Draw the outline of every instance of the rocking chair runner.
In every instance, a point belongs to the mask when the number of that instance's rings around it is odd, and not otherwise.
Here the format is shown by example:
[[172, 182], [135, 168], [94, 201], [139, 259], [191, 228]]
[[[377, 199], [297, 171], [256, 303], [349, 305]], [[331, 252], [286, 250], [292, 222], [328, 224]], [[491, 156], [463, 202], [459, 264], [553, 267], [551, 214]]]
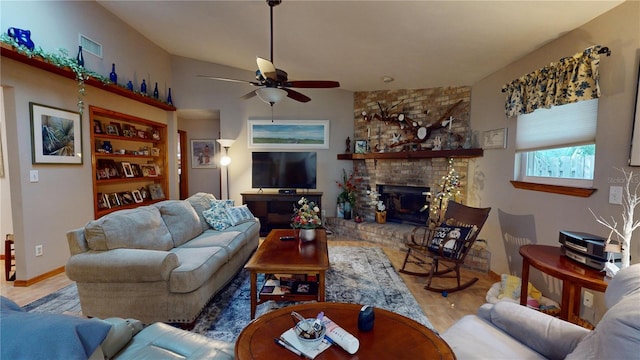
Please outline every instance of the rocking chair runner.
[[[464, 289], [474, 284], [479, 278], [474, 278], [463, 284], [460, 283], [460, 268], [484, 224], [492, 208], [476, 208], [449, 201], [445, 215], [446, 222], [434, 229], [422, 226], [417, 227], [413, 230], [405, 259], [400, 272], [412, 275], [428, 277], [425, 289], [437, 292], [446, 292], [450, 293]], [[449, 278], [456, 278], [457, 286], [446, 288], [440, 288], [431, 285], [434, 277]], [[424, 271], [414, 271], [406, 269], [409, 265], [421, 267]], [[440, 270], [439, 265], [445, 268]]]

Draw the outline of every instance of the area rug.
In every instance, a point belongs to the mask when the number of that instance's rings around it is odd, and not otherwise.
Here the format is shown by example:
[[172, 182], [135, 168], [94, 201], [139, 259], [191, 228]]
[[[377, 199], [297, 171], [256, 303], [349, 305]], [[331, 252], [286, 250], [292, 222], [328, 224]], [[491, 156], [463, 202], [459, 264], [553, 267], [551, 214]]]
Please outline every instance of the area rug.
[[[399, 313], [420, 323], [435, 331], [406, 285], [396, 272], [388, 258], [380, 248], [369, 248], [334, 246], [329, 248], [330, 269], [326, 276], [326, 301], [365, 304]], [[214, 339], [226, 341], [235, 341], [241, 331], [250, 321], [250, 305], [249, 274], [243, 269], [224, 289], [213, 298], [196, 321], [193, 331]], [[73, 284], [25, 306], [25, 310], [33, 312], [64, 313], [81, 313], [76, 286]], [[274, 309], [294, 304], [290, 302], [276, 302], [270, 301], [257, 306], [256, 317]], [[259, 283], [264, 279], [259, 277]]]

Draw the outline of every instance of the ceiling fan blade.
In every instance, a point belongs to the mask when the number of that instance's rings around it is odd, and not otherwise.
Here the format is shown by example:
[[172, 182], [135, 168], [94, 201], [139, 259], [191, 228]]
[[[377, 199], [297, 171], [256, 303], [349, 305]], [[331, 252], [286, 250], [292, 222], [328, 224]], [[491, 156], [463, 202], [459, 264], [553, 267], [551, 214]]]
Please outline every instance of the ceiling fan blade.
[[336, 88], [340, 86], [339, 82], [335, 81], [308, 80], [303, 80], [301, 81], [288, 81], [283, 85], [287, 87], [304, 88]]
[[256, 96], [256, 91], [254, 90], [242, 96], [240, 99], [245, 100], [249, 99], [255, 96]]
[[276, 73], [276, 69], [272, 62], [268, 60], [258, 57], [257, 58], [257, 62], [258, 68], [264, 77], [273, 81], [276, 81], [277, 78]]
[[287, 97], [288, 97], [294, 100], [305, 103], [310, 101], [311, 99], [305, 95], [294, 90], [286, 88], [282, 88], [287, 92]]
[[233, 82], [249, 84], [254, 86], [258, 86], [262, 85], [260, 83], [242, 80], [233, 79], [227, 78], [223, 78], [210, 76], [202, 75], [196, 75], [199, 77], [209, 79], [222, 81]]

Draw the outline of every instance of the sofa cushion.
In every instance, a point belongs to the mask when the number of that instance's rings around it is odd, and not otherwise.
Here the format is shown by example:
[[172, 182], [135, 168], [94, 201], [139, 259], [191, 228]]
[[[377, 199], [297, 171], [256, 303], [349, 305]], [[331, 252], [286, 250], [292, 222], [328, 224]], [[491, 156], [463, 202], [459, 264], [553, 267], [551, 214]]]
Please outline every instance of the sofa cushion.
[[234, 226], [242, 223], [251, 221], [255, 219], [255, 216], [251, 212], [246, 205], [240, 205], [242, 206], [227, 207], [226, 211], [232, 226]]
[[207, 193], [199, 192], [187, 198], [186, 201], [190, 203], [196, 212], [199, 218], [202, 231], [204, 231], [210, 228], [203, 215], [203, 212], [211, 207], [211, 201], [216, 200], [215, 196], [211, 194]]
[[172, 237], [175, 248], [181, 245], [202, 233], [202, 229], [199, 218], [196, 212], [189, 202], [177, 200], [167, 200], [154, 204], [160, 211], [160, 213]]
[[111, 328], [111, 324], [98, 319], [90, 319], [74, 316], [57, 314], [33, 313], [15, 310], [15, 303], [4, 306], [6, 302], [13, 302], [3, 297], [1, 298], [3, 305], [0, 310], [0, 338], [2, 346], [0, 348], [0, 358], [5, 359], [87, 359], [98, 347], [106, 337]]
[[91, 250], [98, 250], [102, 251], [120, 248], [124, 248], [158, 250], [169, 250], [174, 247], [173, 240], [170, 233], [163, 220], [158, 208], [151, 206], [142, 206], [135, 209], [122, 210], [111, 213], [89, 223], [85, 225], [84, 232], [88, 245]]
[[194, 248], [178, 247], [170, 251], [177, 255], [181, 265], [172, 271], [169, 281], [169, 291], [175, 293], [186, 293], [191, 292], [199, 288], [221, 267], [228, 261], [227, 253], [222, 247], [206, 247]]
[[182, 246], [188, 248], [211, 247], [221, 247], [226, 251], [229, 259], [245, 245], [246, 241], [246, 236], [244, 233], [236, 231], [225, 231], [221, 232], [210, 229]]
[[207, 223], [214, 229], [220, 231], [224, 230], [230, 226], [233, 226], [227, 214], [226, 209], [229, 207], [233, 206], [233, 200], [215, 200], [210, 203], [210, 208], [202, 212]]

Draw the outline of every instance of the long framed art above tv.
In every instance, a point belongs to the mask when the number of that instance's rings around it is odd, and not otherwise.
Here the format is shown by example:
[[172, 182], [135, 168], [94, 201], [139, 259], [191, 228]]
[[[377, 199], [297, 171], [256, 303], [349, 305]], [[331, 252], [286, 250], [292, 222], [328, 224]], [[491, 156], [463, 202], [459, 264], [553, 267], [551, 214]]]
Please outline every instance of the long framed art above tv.
[[250, 120], [248, 122], [248, 128], [249, 148], [262, 149], [329, 149], [330, 126], [329, 120]]

